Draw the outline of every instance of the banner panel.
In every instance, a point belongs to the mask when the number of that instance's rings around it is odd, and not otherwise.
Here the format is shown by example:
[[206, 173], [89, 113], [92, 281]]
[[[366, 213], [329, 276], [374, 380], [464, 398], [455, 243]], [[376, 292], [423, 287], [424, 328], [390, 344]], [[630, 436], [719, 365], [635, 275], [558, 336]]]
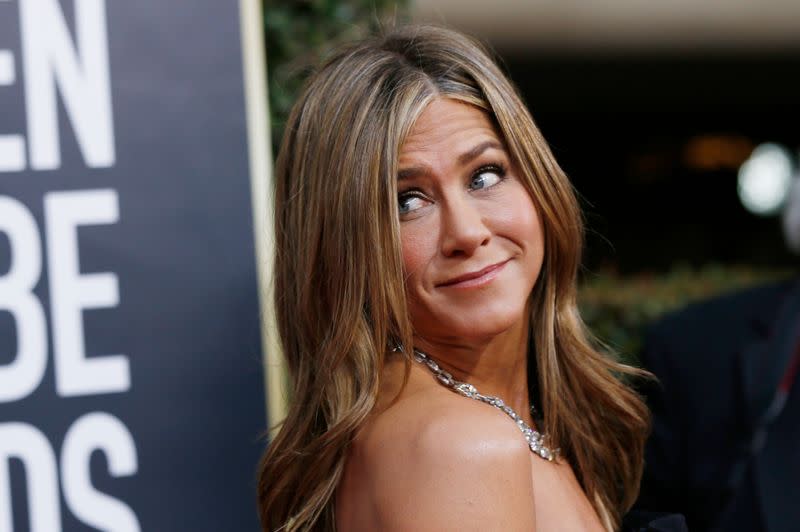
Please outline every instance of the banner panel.
[[206, 0], [194, 2], [75, 0], [0, 0], [0, 531], [113, 530], [256, 530], [255, 469], [265, 425], [264, 385], [246, 127], [238, 4]]

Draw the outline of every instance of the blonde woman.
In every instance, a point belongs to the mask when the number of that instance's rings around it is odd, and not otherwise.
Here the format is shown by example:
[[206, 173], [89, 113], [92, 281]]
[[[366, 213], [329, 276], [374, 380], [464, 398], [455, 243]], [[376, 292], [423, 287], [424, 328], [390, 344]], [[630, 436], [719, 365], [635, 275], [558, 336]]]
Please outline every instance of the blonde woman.
[[292, 400], [288, 415], [263, 458], [259, 475], [259, 508], [264, 530], [416, 531], [614, 530], [637, 496], [649, 414], [637, 395], [619, 381], [619, 376], [639, 373], [594, 349], [576, 308], [576, 277], [582, 245], [582, 221], [574, 192], [511, 83], [479, 43], [452, 30], [412, 25], [338, 51], [311, 77], [291, 114], [276, 165], [276, 225], [275, 300], [280, 337], [290, 372]]

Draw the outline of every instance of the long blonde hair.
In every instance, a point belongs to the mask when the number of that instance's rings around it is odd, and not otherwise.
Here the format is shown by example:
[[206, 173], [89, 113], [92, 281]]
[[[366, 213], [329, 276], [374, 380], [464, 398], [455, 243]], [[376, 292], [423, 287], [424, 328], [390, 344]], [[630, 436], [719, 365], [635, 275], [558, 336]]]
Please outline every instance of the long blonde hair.
[[261, 460], [257, 499], [263, 530], [335, 530], [334, 494], [343, 470], [349, 444], [375, 404], [388, 343], [399, 340], [410, 354], [413, 331], [406, 308], [398, 219], [396, 179], [400, 146], [424, 107], [435, 97], [453, 98], [482, 108], [493, 118], [541, 214], [545, 239], [544, 265], [531, 297], [532, 362], [546, 431], [568, 461], [606, 528], [614, 529], [637, 496], [649, 417], [641, 399], [618, 379], [622, 375], [641, 374], [594, 349], [576, 307], [576, 281], [583, 241], [583, 221], [571, 184], [554, 159], [519, 95], [481, 44], [453, 30], [432, 26], [407, 26], [339, 50], [310, 77], [290, 116], [276, 165], [276, 215], [275, 302], [280, 340], [288, 364], [292, 397], [288, 414]]

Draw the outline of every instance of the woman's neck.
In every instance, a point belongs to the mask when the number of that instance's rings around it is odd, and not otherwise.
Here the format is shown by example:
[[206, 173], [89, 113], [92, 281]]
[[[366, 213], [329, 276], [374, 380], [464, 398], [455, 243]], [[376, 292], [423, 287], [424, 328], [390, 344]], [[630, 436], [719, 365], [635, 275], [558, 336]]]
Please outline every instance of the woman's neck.
[[528, 328], [527, 320], [523, 319], [507, 330], [488, 339], [473, 339], [438, 337], [439, 338], [415, 336], [415, 347], [430, 356], [444, 369], [452, 374], [455, 379], [472, 384], [481, 394], [499, 397], [525, 419], [530, 420], [528, 411], [530, 407], [527, 374]]

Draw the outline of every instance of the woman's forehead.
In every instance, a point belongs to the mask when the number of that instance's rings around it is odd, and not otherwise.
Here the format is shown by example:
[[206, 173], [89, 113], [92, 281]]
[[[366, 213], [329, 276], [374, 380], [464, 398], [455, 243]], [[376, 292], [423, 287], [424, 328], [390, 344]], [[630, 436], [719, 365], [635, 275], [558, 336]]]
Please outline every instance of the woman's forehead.
[[472, 105], [448, 98], [436, 98], [427, 105], [417, 120], [400, 148], [400, 159], [422, 156], [439, 151], [468, 151], [477, 143], [493, 141], [502, 147], [502, 140], [490, 116], [484, 111]]

